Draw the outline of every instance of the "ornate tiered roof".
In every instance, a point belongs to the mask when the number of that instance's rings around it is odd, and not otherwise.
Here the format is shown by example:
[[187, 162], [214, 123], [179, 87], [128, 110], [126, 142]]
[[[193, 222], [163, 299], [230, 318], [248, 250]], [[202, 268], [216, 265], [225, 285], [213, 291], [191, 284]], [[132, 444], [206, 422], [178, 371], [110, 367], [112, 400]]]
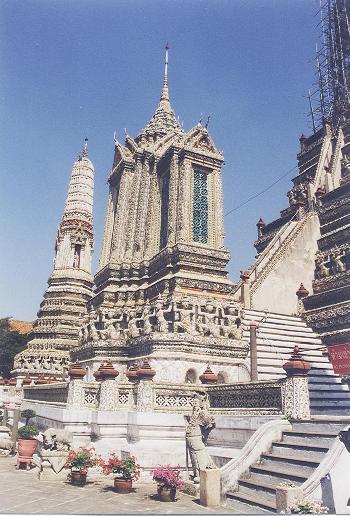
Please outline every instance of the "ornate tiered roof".
[[169, 98], [168, 75], [168, 44], [165, 49], [165, 64], [164, 77], [160, 100], [155, 112], [152, 118], [146, 126], [134, 140], [138, 143], [145, 142], [149, 143], [150, 142], [154, 143], [160, 138], [171, 133], [179, 134], [183, 134], [183, 130], [180, 125], [172, 108]]

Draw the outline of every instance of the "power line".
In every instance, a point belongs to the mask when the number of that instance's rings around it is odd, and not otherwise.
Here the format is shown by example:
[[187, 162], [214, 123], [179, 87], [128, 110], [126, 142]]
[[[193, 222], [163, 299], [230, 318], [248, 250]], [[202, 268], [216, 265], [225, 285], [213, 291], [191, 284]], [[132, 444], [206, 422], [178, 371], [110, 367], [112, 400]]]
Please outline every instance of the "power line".
[[237, 206], [233, 208], [224, 214], [225, 217], [235, 211], [236, 211], [248, 203], [252, 200], [265, 193], [284, 178], [290, 174], [299, 167], [296, 165], [291, 169], [289, 170], [281, 176], [271, 184], [261, 191], [255, 194]]

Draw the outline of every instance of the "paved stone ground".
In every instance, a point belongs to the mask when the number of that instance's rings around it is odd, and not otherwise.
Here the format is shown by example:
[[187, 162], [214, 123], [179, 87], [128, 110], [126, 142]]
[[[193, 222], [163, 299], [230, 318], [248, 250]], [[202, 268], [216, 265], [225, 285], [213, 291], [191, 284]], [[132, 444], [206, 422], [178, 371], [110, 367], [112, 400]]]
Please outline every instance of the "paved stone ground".
[[38, 469], [34, 468], [29, 471], [21, 470], [15, 471], [15, 458], [0, 458], [0, 514], [123, 514], [234, 514], [233, 510], [223, 507], [215, 509], [202, 507], [194, 498], [179, 492], [176, 502], [161, 502], [151, 498], [156, 492], [156, 486], [154, 482], [147, 483], [135, 482], [135, 492], [125, 495], [115, 493], [112, 489], [112, 477], [96, 481], [88, 481], [85, 487], [77, 487], [64, 482], [49, 482], [39, 481], [37, 477]]

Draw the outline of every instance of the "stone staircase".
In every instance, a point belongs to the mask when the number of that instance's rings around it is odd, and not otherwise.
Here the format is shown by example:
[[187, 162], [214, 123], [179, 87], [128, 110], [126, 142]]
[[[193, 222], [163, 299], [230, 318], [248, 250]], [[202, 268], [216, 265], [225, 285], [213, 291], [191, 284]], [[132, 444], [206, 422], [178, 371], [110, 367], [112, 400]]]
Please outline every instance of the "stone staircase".
[[238, 490], [226, 492], [226, 505], [232, 508], [239, 513], [244, 514], [276, 513], [276, 488], [280, 483], [290, 482], [299, 487], [307, 480], [320, 464], [341, 429], [347, 425], [350, 421], [338, 419], [331, 421], [331, 420], [296, 422], [292, 422], [292, 430], [283, 432], [281, 442], [273, 442], [270, 451], [261, 455], [259, 461], [252, 466], [241, 477], [238, 482]]
[[283, 378], [285, 374], [282, 366], [289, 358], [293, 349], [294, 345], [298, 345], [303, 355], [303, 358], [311, 363], [311, 369], [308, 375], [311, 411], [312, 415], [350, 416], [350, 394], [348, 386], [342, 383], [340, 377], [334, 374], [332, 366], [324, 352], [323, 346], [320, 337], [312, 331], [300, 317], [261, 311], [245, 309], [243, 321], [243, 338], [249, 341], [249, 323], [254, 320], [258, 322], [257, 341], [258, 380]]

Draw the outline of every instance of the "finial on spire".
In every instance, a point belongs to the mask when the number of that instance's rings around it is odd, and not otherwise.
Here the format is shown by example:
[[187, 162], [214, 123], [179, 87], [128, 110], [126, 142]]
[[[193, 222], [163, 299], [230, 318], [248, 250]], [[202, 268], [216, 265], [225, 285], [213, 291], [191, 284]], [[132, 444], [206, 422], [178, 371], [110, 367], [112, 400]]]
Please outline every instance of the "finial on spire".
[[82, 151], [82, 157], [86, 157], [87, 159], [88, 155], [88, 146], [87, 141], [88, 143], [88, 138], [86, 137], [84, 141], [84, 145]]
[[165, 50], [165, 63], [164, 78], [162, 91], [161, 96], [161, 100], [164, 100], [169, 101], [168, 81], [168, 55], [169, 45], [170, 44], [166, 43]]

